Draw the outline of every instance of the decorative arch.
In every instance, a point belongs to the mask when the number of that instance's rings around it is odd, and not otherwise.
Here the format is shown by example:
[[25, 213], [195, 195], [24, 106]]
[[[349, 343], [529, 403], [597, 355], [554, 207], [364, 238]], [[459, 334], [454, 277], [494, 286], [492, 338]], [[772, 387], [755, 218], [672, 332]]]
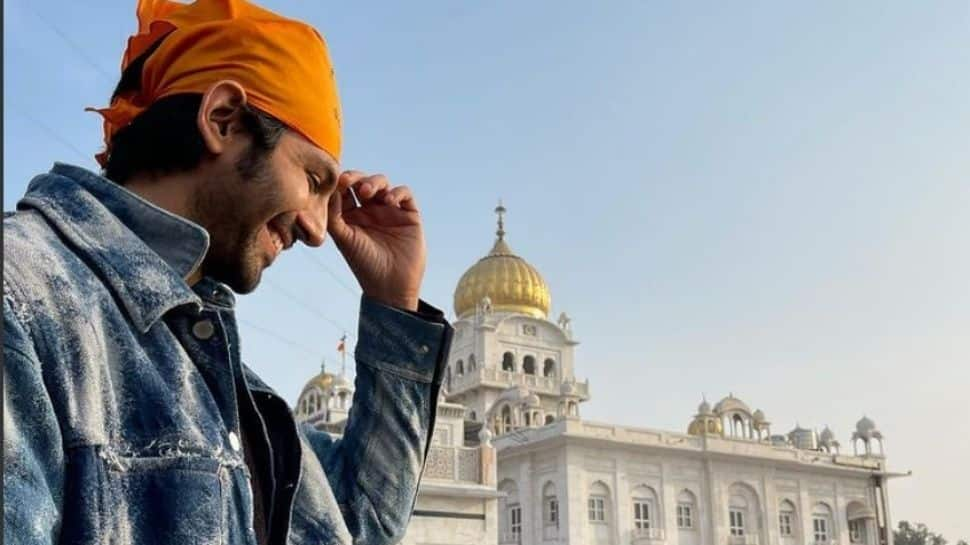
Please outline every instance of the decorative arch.
[[464, 365], [464, 361], [462, 359], [458, 359], [456, 365], [456, 375], [459, 376], [463, 375], [465, 371]]
[[536, 361], [534, 356], [530, 355], [526, 355], [523, 359], [523, 374], [536, 375]]
[[813, 505], [811, 514], [812, 520], [811, 528], [812, 532], [810, 536], [817, 543], [826, 543], [830, 542], [834, 539], [833, 516], [833, 511], [827, 503], [823, 502], [818, 502]]
[[522, 510], [520, 502], [518, 487], [515, 481], [511, 479], [505, 479], [498, 484], [498, 489], [502, 494], [499, 500], [499, 519], [500, 533], [508, 538], [513, 538], [512, 541], [517, 541], [512, 536], [517, 533], [521, 536], [521, 516]]
[[691, 530], [698, 527], [698, 516], [696, 495], [690, 490], [685, 488], [678, 493], [677, 502], [676, 520], [678, 529]]
[[515, 372], [515, 359], [513, 354], [511, 351], [507, 351], [503, 354], [502, 363], [502, 371]]
[[542, 488], [543, 537], [546, 539], [551, 539], [558, 536], [560, 516], [560, 505], [556, 485], [551, 481], [547, 481]]
[[760, 535], [761, 524], [760, 515], [760, 504], [758, 495], [754, 488], [746, 483], [736, 482], [728, 488], [729, 497], [728, 512], [729, 532], [731, 536]]
[[658, 494], [654, 488], [645, 484], [639, 484], [631, 490], [631, 498], [633, 514], [634, 530], [648, 530], [662, 528], [662, 524], [663, 516], [661, 512], [661, 504]]
[[780, 537], [788, 543], [793, 543], [797, 541], [797, 537], [801, 534], [800, 528], [801, 528], [795, 503], [789, 499], [783, 499], [779, 504], [778, 510], [779, 514], [778, 528]]
[[555, 360], [551, 358], [545, 358], [543, 365], [543, 377], [554, 377], [557, 375], [556, 364]]

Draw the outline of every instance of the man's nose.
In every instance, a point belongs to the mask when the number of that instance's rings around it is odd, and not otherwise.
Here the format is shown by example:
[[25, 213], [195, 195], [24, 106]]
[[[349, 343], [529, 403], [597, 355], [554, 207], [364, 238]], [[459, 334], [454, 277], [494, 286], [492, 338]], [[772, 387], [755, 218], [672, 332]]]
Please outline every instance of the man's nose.
[[315, 204], [297, 214], [296, 221], [298, 237], [303, 243], [310, 247], [318, 247], [322, 245], [325, 239], [326, 231], [326, 207], [325, 203], [321, 206]]

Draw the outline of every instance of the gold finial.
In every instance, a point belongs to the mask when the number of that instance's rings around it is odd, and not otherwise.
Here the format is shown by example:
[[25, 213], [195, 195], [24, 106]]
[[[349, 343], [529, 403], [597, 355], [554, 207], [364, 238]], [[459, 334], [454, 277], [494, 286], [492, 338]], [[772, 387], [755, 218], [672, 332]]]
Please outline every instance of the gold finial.
[[498, 227], [497, 234], [498, 240], [503, 240], [505, 232], [504, 229], [504, 224], [503, 215], [507, 211], [504, 207], [500, 198], [499, 203], [497, 207], [495, 208], [495, 212], [498, 216]]

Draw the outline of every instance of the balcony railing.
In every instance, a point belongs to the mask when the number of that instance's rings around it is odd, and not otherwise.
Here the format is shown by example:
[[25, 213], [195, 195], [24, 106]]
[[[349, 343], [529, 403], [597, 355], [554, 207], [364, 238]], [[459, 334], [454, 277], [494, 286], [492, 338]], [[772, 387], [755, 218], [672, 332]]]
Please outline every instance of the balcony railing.
[[657, 541], [663, 541], [665, 538], [665, 533], [663, 529], [657, 528], [634, 528], [632, 533], [633, 537], [633, 544], [639, 544]]
[[[528, 387], [534, 392], [552, 395], [560, 395], [562, 380], [557, 377], [548, 377], [507, 371], [491, 368], [478, 368], [460, 375], [452, 375], [449, 391], [455, 393], [482, 383], [491, 382], [512, 385], [520, 385]], [[588, 398], [588, 382], [577, 382], [573, 383], [575, 387], [574, 391], [576, 395], [582, 398]]]

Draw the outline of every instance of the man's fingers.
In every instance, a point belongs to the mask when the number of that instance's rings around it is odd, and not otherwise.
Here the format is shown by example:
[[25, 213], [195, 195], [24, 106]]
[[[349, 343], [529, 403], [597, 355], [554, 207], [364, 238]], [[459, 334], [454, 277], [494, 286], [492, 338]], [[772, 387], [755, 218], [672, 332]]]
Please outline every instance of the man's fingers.
[[383, 202], [386, 204], [397, 207], [409, 211], [417, 211], [417, 206], [413, 194], [408, 186], [399, 186], [388, 191], [384, 198]]

